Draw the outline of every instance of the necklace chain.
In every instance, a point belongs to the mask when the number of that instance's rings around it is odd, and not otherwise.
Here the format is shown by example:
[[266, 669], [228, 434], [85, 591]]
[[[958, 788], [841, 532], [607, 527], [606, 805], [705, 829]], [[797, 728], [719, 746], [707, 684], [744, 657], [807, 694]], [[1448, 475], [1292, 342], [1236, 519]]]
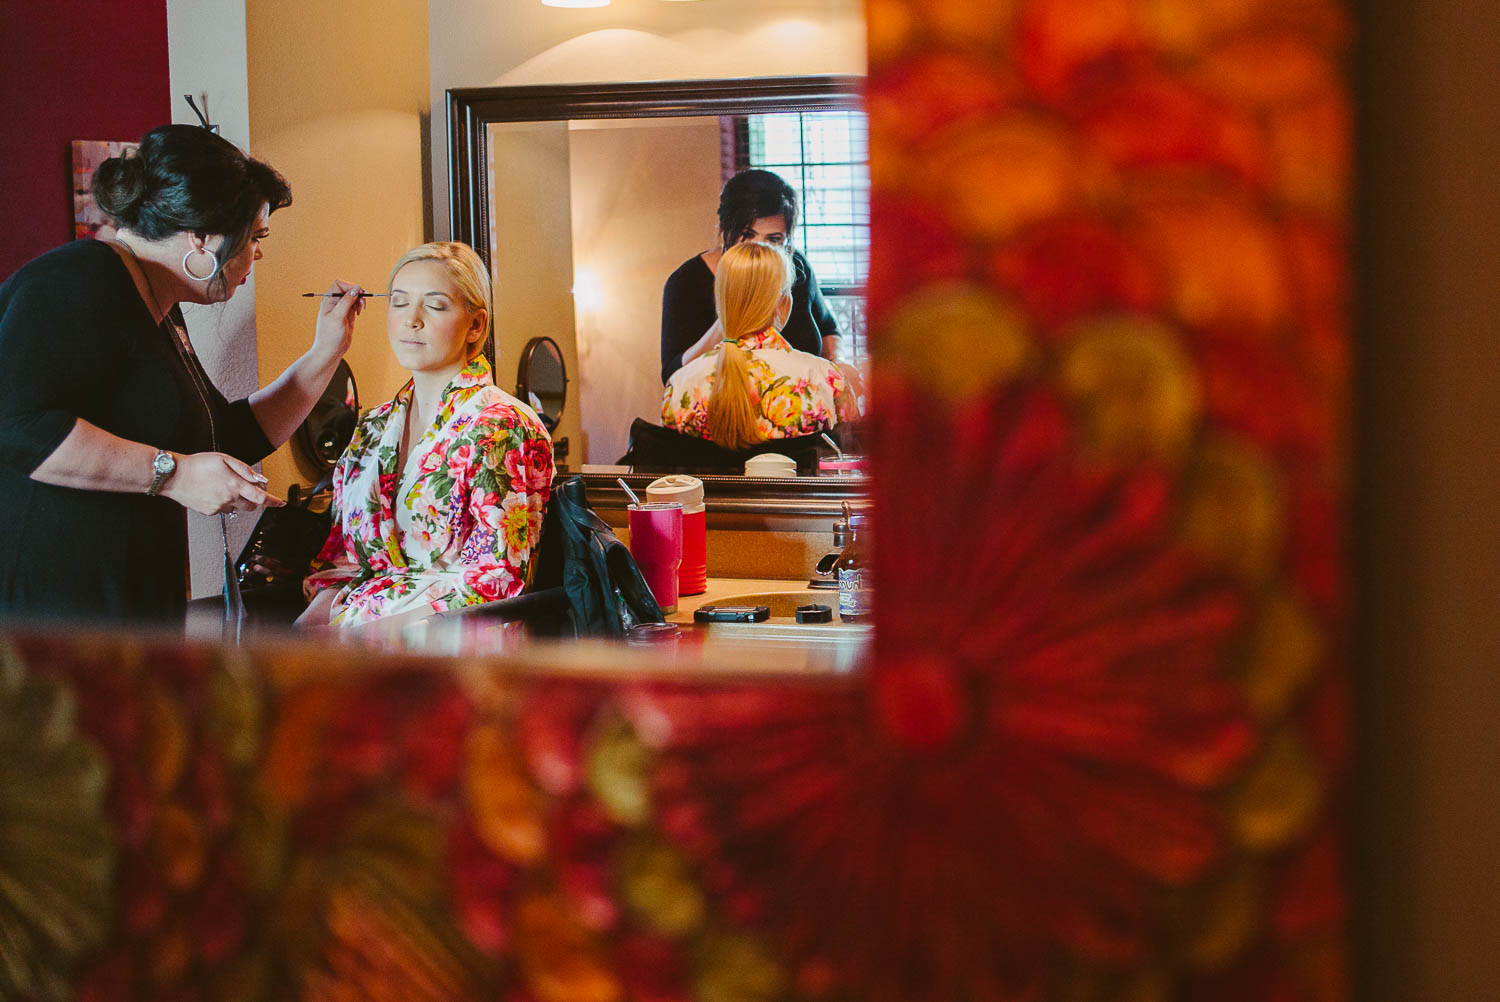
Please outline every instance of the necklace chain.
[[124, 248], [131, 256], [145, 283], [152, 302], [153, 311], [162, 315], [157, 325], [168, 332], [188, 373], [208, 419], [212, 449], [218, 452], [216, 430], [211, 406], [196, 363], [196, 354], [186, 333], [166, 311], [162, 311], [147, 271], [133, 248], [120, 238], [115, 237], [114, 241]]
[[161, 309], [160, 302], [155, 292], [147, 271], [139, 257], [130, 245], [118, 237], [112, 239], [127, 251], [140, 273], [150, 297], [153, 314], [160, 314], [162, 318], [166, 319], [166, 311]]
[[[213, 412], [204, 383], [206, 379], [185, 329], [177, 324], [168, 312], [162, 310], [146, 269], [137, 254], [128, 244], [117, 237], [113, 240], [127, 251], [140, 272], [152, 301], [153, 312], [162, 313], [157, 326], [168, 334], [190, 378], [208, 421], [212, 451], [219, 452]], [[220, 513], [218, 520], [223, 548], [226, 600], [231, 608], [241, 603], [238, 583], [232, 563], [225, 513]]]

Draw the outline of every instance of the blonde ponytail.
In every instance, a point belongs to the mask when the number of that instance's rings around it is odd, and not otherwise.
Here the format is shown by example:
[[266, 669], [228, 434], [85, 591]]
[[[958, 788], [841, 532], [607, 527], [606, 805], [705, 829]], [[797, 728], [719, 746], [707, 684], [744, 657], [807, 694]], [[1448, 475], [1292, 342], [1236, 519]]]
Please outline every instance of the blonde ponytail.
[[720, 345], [720, 355], [714, 377], [714, 386], [707, 405], [707, 427], [709, 439], [724, 448], [740, 451], [764, 440], [757, 426], [758, 410], [751, 398], [749, 387], [749, 357], [736, 341], [727, 340]]
[[789, 294], [794, 274], [789, 256], [775, 247], [747, 241], [730, 247], [721, 256], [715, 276], [715, 301], [725, 339], [719, 346], [720, 354], [707, 407], [708, 438], [718, 445], [733, 450], [742, 450], [765, 441], [758, 427], [759, 412], [750, 390], [749, 356], [739, 343], [739, 338], [757, 334], [772, 326], [783, 297]]

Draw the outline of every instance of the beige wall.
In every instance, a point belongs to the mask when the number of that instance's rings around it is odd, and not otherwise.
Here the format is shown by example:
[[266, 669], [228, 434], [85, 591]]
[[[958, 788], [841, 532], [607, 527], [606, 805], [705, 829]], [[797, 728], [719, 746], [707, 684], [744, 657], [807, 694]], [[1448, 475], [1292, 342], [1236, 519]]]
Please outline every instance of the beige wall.
[[715, 244], [716, 203], [721, 182], [719, 118], [625, 120], [573, 123], [572, 140], [573, 244], [576, 268], [590, 272], [597, 281], [598, 304], [577, 303], [579, 394], [588, 453], [581, 461], [611, 464], [626, 451], [630, 421], [640, 416], [660, 425], [662, 385], [658, 374], [662, 288], [667, 277], [685, 260]]
[[[383, 290], [390, 266], [402, 252], [424, 241], [423, 140], [427, 107], [427, 12], [424, 5], [398, 0], [333, 0], [312, 5], [290, 0], [260, 0], [247, 6], [247, 28], [251, 150], [281, 170], [291, 184], [295, 204], [275, 216], [264, 259], [257, 267], [256, 305], [261, 383], [271, 380], [310, 346], [317, 305], [299, 293], [325, 289], [335, 276]], [[385, 337], [385, 305], [377, 299], [363, 314], [347, 359], [357, 378], [362, 407], [387, 400], [407, 378], [392, 356]], [[288, 445], [266, 461], [265, 470], [278, 494], [293, 482], [310, 483], [315, 473], [298, 468]]]
[[496, 250], [492, 264], [496, 315], [496, 383], [508, 392], [515, 392], [520, 356], [531, 337], [550, 336], [559, 344], [570, 383], [561, 421], [553, 438], [570, 440], [569, 462], [576, 463], [582, 446], [576, 383], [579, 364], [574, 331], [574, 311], [571, 293], [573, 269], [570, 215], [568, 123], [564, 122], [502, 123], [490, 130], [490, 192], [526, 192], [525, 198], [508, 198], [491, 219], [491, 241]]
[[[198, 119], [181, 95], [190, 93], [220, 129], [220, 135], [243, 149], [249, 149], [249, 121], [244, 0], [169, 0], [167, 7], [168, 43], [173, 122], [198, 125]], [[214, 384], [232, 400], [248, 395], [259, 386], [257, 335], [255, 319], [256, 281], [253, 277], [227, 303], [212, 305], [182, 304], [193, 346]], [[219, 593], [223, 585], [225, 540], [219, 520], [189, 511], [190, 590], [195, 598]], [[236, 557], [253, 527], [254, 519], [243, 518], [227, 521], [228, 545]]]

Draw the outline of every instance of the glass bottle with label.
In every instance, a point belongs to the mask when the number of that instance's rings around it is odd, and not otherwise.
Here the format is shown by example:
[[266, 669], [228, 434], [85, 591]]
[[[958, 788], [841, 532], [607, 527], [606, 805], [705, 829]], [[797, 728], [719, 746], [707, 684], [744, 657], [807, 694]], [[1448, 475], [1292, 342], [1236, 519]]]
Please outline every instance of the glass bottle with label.
[[848, 623], [870, 622], [873, 614], [872, 570], [870, 561], [871, 521], [868, 514], [848, 514], [848, 539], [833, 568], [839, 590], [839, 613], [842, 621]]

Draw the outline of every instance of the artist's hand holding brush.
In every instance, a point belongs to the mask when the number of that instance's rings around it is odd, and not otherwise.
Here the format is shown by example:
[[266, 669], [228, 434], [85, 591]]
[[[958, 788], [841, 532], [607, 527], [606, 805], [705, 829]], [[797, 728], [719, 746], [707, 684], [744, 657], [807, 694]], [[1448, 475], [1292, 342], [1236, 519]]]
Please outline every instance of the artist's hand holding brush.
[[366, 293], [358, 284], [335, 279], [327, 293], [320, 294], [313, 345], [271, 384], [251, 395], [249, 401], [259, 423], [272, 443], [280, 443], [289, 438], [327, 387], [339, 362], [352, 344], [355, 319], [364, 308]]
[[355, 319], [365, 309], [367, 293], [357, 284], [335, 279], [326, 293], [320, 295], [314, 344], [311, 353], [324, 359], [331, 359], [330, 370], [351, 346]]

